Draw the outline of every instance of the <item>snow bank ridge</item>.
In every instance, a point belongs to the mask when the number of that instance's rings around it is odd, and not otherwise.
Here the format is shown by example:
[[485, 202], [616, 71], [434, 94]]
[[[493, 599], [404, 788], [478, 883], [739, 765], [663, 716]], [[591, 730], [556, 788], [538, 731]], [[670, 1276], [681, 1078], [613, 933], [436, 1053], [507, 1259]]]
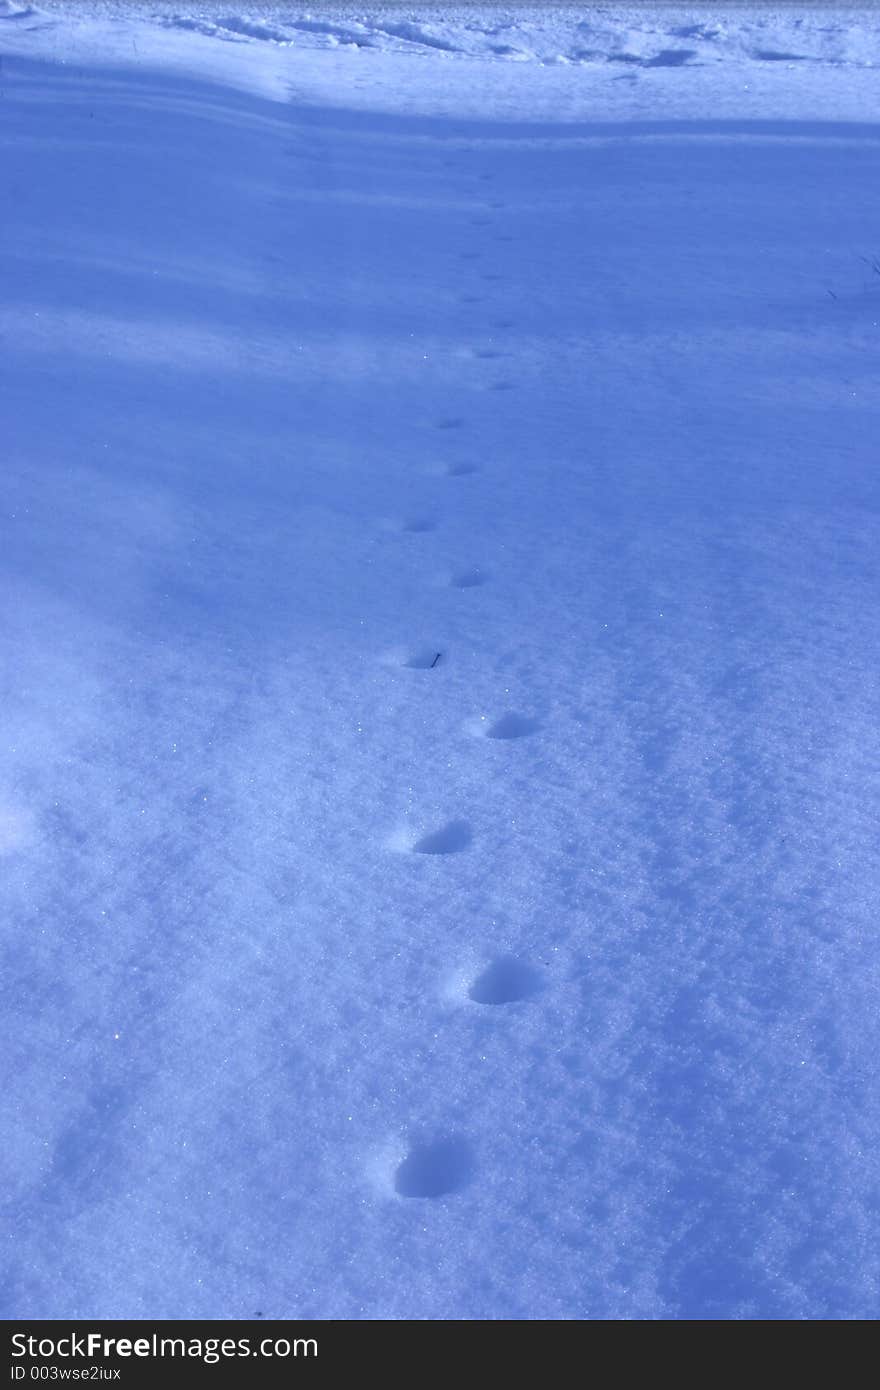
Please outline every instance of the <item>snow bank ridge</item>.
[[191, 30], [232, 43], [259, 41], [286, 46], [379, 49], [425, 55], [581, 65], [617, 64], [634, 68], [683, 67], [728, 61], [875, 65], [879, 40], [875, 26], [866, 23], [865, 12], [818, 11], [802, 14], [757, 10], [728, 11], [721, 20], [695, 22], [693, 12], [674, 10], [605, 11], [587, 21], [576, 10], [518, 10], [506, 13], [497, 9], [435, 10], [430, 7], [401, 19], [397, 11], [324, 15], [268, 10], [265, 18], [228, 14], [214, 19], [182, 13], [156, 16], [161, 25]]

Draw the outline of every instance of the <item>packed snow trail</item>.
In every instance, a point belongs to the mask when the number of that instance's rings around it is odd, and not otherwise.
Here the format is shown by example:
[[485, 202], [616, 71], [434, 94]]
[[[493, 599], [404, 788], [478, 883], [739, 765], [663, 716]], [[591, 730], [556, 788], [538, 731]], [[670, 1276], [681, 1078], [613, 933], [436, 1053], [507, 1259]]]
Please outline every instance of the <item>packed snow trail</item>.
[[[75, 60], [50, 29], [12, 40], [2, 71], [4, 429], [3, 682], [0, 842], [4, 873], [5, 1317], [865, 1318], [877, 1316], [878, 795], [877, 428], [876, 123], [815, 115], [825, 96], [785, 120], [584, 114], [563, 124], [492, 109], [489, 59], [485, 116], [370, 108], [370, 67], [348, 69], [361, 110], [314, 101], [325, 53], [286, 56], [285, 99], [194, 70], [230, 44], [176, 29], [174, 57], [108, 57], [79, 30]], [[441, 50], [420, 71], [446, 74]]]

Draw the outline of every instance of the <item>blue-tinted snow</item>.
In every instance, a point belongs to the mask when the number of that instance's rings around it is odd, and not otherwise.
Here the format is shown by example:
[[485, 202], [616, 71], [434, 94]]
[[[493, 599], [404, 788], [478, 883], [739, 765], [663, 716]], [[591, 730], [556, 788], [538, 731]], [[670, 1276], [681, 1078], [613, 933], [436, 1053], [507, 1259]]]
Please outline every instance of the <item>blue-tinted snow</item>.
[[[391, 44], [331, 51], [126, 19], [6, 4], [1, 24], [3, 401], [0, 854], [3, 868], [5, 1316], [527, 1318], [873, 1318], [878, 1311], [878, 777], [877, 162], [871, 14], [839, 24], [835, 65], [727, 57], [708, 72], [652, 62], [541, 66], [479, 51], [404, 54]], [[793, 54], [814, 10], [777, 22], [776, 47]], [[740, 49], [762, 15], [724, 18]]]

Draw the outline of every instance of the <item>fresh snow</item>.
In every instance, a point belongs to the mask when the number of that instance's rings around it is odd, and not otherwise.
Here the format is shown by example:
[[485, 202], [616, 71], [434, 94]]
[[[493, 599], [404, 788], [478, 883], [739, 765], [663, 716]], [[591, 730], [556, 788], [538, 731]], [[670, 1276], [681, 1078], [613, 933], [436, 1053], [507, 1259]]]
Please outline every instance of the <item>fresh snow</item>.
[[0, 87], [2, 418], [0, 853], [3, 872], [3, 1316], [9, 1318], [874, 1319], [880, 1276], [878, 575], [879, 29], [874, 9], [337, 7], [1, 2]]

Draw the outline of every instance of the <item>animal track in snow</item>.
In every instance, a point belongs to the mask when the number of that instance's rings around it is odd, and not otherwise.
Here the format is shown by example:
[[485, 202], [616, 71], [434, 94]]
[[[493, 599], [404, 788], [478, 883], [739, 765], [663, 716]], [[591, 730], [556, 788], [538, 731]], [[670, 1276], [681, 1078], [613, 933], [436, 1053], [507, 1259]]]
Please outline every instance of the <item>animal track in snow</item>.
[[482, 736], [497, 740], [512, 740], [530, 736], [539, 731], [540, 725], [536, 719], [514, 712], [507, 712], [491, 723], [481, 724], [479, 730]]
[[469, 1147], [455, 1135], [412, 1144], [406, 1156], [397, 1167], [394, 1179], [394, 1189], [399, 1196], [407, 1198], [434, 1198], [456, 1192], [466, 1185], [472, 1173], [473, 1161]]
[[467, 462], [449, 463], [445, 471], [447, 477], [459, 477], [470, 476], [477, 473], [479, 469], [477, 465]]
[[397, 649], [384, 658], [387, 664], [397, 666], [408, 670], [419, 671], [435, 670], [444, 660], [444, 653], [441, 647], [434, 645], [427, 645], [406, 649]]
[[541, 988], [541, 978], [532, 967], [512, 956], [501, 956], [491, 962], [473, 982], [468, 992], [470, 1000], [483, 1005], [502, 1005], [516, 1002], [531, 997]]
[[412, 847], [414, 853], [429, 855], [445, 855], [463, 852], [472, 844], [472, 832], [469, 824], [464, 819], [451, 822], [418, 840]]
[[478, 587], [486, 583], [488, 576], [484, 571], [477, 569], [469, 569], [459, 572], [451, 578], [450, 583], [451, 587], [463, 589]]
[[414, 517], [403, 522], [400, 528], [403, 532], [417, 534], [427, 533], [436, 529], [436, 523], [432, 518], [426, 517]]

